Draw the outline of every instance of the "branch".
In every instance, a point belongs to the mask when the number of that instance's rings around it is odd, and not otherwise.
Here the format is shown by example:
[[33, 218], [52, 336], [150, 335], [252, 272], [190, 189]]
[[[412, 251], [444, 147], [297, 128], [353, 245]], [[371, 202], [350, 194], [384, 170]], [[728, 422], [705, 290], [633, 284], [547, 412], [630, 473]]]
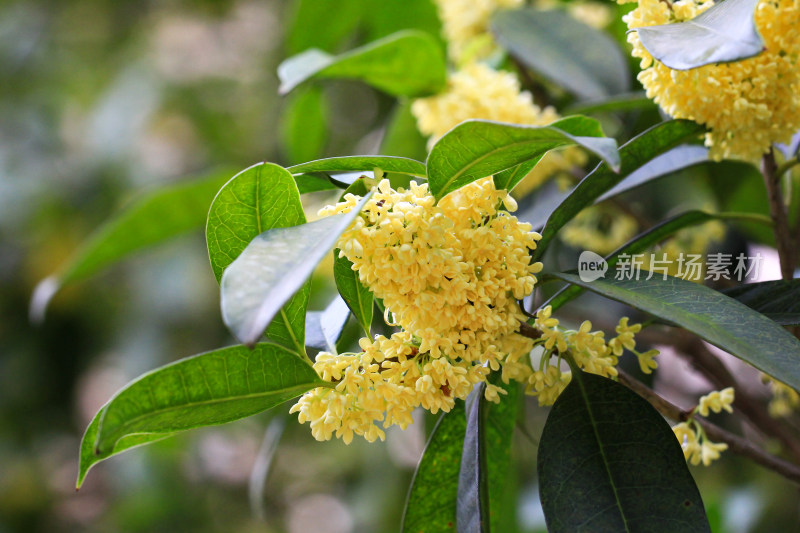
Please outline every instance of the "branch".
[[780, 266], [783, 279], [792, 279], [795, 265], [795, 246], [791, 236], [788, 219], [780, 187], [780, 176], [775, 158], [773, 148], [763, 156], [761, 169], [766, 187], [771, 217], [774, 223], [774, 233], [780, 261]]
[[[731, 433], [695, 415], [695, 420], [702, 426], [708, 438], [713, 441], [726, 443], [732, 452], [750, 459], [764, 467], [771, 470], [796, 483], [800, 484], [800, 467], [770, 454], [753, 445], [745, 439]], [[645, 399], [658, 411], [666, 417], [676, 421], [686, 421], [689, 413], [665, 399], [643, 384], [620, 370], [618, 381]]]
[[[717, 389], [732, 387], [736, 390], [734, 406], [745, 418], [751, 425], [763, 434], [778, 440], [791, 455], [794, 460], [800, 461], [800, 443], [795, 435], [783, 424], [769, 415], [760, 402], [743, 388], [728, 369], [707, 347], [699, 338], [679, 331], [677, 335], [672, 333], [661, 336], [649, 337], [649, 341], [672, 346], [677, 349], [678, 354], [686, 357], [697, 370]], [[648, 331], [651, 335], [656, 332]]]

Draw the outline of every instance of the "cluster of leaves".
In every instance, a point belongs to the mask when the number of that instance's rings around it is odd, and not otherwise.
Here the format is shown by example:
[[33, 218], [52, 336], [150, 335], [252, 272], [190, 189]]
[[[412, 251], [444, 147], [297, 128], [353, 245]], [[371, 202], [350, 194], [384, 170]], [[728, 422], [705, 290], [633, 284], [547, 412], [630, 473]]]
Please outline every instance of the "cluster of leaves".
[[[512, 190], [549, 150], [576, 144], [600, 160], [581, 182], [531, 218], [535, 226], [545, 228], [534, 258], [542, 259], [561, 228], [585, 208], [654, 179], [706, 160], [705, 149], [696, 144], [704, 128], [686, 120], [669, 120], [655, 124], [619, 147], [594, 118], [574, 114], [543, 128], [473, 120], [461, 123], [436, 142], [425, 161], [386, 155], [325, 158], [287, 167], [261, 162], [229, 178], [228, 170], [140, 198], [99, 231], [60, 273], [39, 286], [32, 305], [32, 314], [41, 315], [49, 299], [62, 285], [85, 278], [139, 250], [205, 225], [210, 264], [220, 286], [222, 319], [241, 344], [186, 358], [143, 375], [119, 391], [96, 415], [81, 441], [79, 487], [91, 466], [125, 450], [198, 427], [225, 423], [269, 409], [316, 387], [327, 386], [312, 369], [306, 348], [335, 347], [349, 312], [369, 335], [376, 303], [345, 260], [334, 253], [334, 278], [339, 295], [324, 312], [309, 312], [310, 276], [360, 210], [307, 223], [300, 198], [305, 193], [341, 189], [366, 197], [378, 169], [397, 186], [425, 179], [436, 199], [491, 174], [498, 188]], [[551, 530], [659, 530], [708, 531], [709, 527], [700, 495], [686, 466], [680, 446], [659, 412], [621, 384], [574, 370], [574, 378], [550, 413], [539, 445], [539, 481], [543, 507]], [[634, 281], [607, 279], [588, 283], [569, 273], [546, 269], [541, 280], [568, 282], [548, 303], [556, 309], [587, 290], [628, 305], [692, 333], [800, 390], [800, 343], [780, 325], [800, 323], [800, 312], [770, 296], [800, 293], [798, 284], [757, 284], [724, 293], [675, 278]], [[485, 530], [499, 528], [507, 476], [511, 467], [510, 448], [522, 391], [511, 384], [501, 404], [486, 403], [479, 386], [469, 400], [441, 417], [431, 435], [409, 492], [403, 531]], [[559, 12], [526, 11], [498, 13], [492, 24], [499, 43], [527, 67], [577, 98], [573, 105], [587, 113], [631, 108], [642, 97], [625, 93], [631, 75], [615, 41]], [[312, 49], [287, 60], [278, 71], [285, 93], [311, 80], [354, 78], [401, 99], [435, 93], [446, 83], [446, 66], [440, 41], [422, 30], [404, 30], [338, 56]], [[606, 257], [611, 266], [621, 254], [642, 252], [679, 230], [724, 216], [689, 210], [661, 222]], [[698, 36], [694, 27], [692, 53], [700, 46], [728, 51], [714, 61], [733, 60], [753, 53], [729, 34], [720, 48], [720, 32]], [[703, 28], [729, 19], [709, 10]], [[671, 48], [667, 52], [697, 66], [700, 60]]]

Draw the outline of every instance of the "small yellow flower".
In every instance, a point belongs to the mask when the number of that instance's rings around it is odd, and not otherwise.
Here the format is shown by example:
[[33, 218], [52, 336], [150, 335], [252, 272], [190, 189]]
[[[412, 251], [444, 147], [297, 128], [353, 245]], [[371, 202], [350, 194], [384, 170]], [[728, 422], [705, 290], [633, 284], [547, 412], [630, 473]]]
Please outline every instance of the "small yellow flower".
[[720, 391], [714, 391], [700, 398], [698, 405], [698, 411], [701, 416], [708, 416], [710, 410], [715, 413], [719, 413], [724, 410], [732, 414], [732, 404], [734, 400], [734, 390], [731, 386]]
[[651, 374], [653, 370], [658, 367], [658, 363], [654, 359], [655, 356], [659, 355], [659, 351], [655, 349], [652, 349], [642, 353], [636, 353], [639, 363], [641, 371], [645, 374]]
[[767, 375], [762, 373], [761, 377], [763, 382], [769, 384], [772, 394], [772, 398], [768, 405], [768, 409], [770, 416], [777, 418], [790, 416], [794, 412], [800, 407], [800, 395], [797, 391], [785, 384]]

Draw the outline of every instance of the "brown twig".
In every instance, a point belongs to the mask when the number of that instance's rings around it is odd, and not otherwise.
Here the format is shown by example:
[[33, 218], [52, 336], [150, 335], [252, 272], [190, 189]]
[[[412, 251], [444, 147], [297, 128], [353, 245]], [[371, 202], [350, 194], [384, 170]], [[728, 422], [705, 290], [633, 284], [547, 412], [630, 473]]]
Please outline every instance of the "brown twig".
[[[748, 457], [759, 464], [777, 472], [787, 478], [800, 484], [800, 467], [794, 464], [767, 453], [746, 440], [722, 429], [700, 418], [696, 418], [712, 440], [727, 443], [732, 452]], [[738, 388], [734, 405], [753, 425], [766, 434], [781, 441], [793, 455], [797, 455], [798, 447], [794, 439], [785, 432], [780, 424], [765, 413], [762, 414], [760, 408], [755, 400]], [[676, 421], [686, 421], [691, 413], [671, 403], [637, 380], [618, 369], [620, 382], [650, 402], [660, 413]], [[699, 345], [689, 347], [699, 354], [694, 360], [700, 360], [699, 369], [718, 387], [736, 386], [736, 381], [724, 366], [705, 346], [700, 340], [696, 339]], [[536, 339], [541, 338], [541, 331], [529, 324], [522, 322], [518, 333], [529, 338]], [[687, 348], [686, 343], [676, 347]], [[665, 344], [675, 344], [675, 342], [659, 342]]]
[[[682, 332], [672, 332], [660, 335], [655, 331], [647, 330], [646, 335], [649, 342], [668, 345], [676, 348], [678, 354], [684, 356], [717, 390], [732, 386], [736, 391], [734, 406], [743, 416], [750, 425], [764, 435], [778, 440], [795, 461], [800, 461], [800, 443], [795, 435], [782, 423], [770, 416], [760, 401], [746, 391], [719, 358], [715, 356], [701, 340], [695, 336]], [[644, 338], [644, 331], [638, 335]]]
[[780, 262], [780, 266], [783, 279], [792, 279], [796, 261], [796, 254], [795, 245], [792, 239], [787, 215], [780, 186], [781, 175], [779, 173], [773, 150], [763, 155], [761, 169], [767, 192], [771, 217], [774, 223], [774, 233]]
[[[699, 417], [694, 418], [702, 427], [708, 438], [713, 441], [726, 443], [731, 451], [739, 455], [746, 457], [796, 483], [800, 484], [800, 467], [794, 464], [772, 455], [755, 446], [745, 439], [729, 432]], [[677, 421], [686, 421], [689, 416], [688, 412], [673, 404], [642, 383], [623, 372], [619, 370], [619, 381], [649, 402], [655, 409], [668, 418]]]

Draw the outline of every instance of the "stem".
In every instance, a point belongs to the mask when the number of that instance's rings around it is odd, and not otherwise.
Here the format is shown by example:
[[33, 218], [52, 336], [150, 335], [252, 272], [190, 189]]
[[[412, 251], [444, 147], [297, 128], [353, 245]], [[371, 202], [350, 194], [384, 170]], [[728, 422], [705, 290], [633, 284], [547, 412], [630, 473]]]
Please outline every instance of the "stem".
[[[713, 441], [726, 443], [732, 452], [750, 459], [764, 467], [771, 470], [796, 483], [800, 484], [800, 467], [770, 454], [753, 445], [745, 439], [735, 435], [699, 417], [693, 418], [703, 429], [708, 437]], [[682, 409], [659, 395], [651, 389], [620, 370], [619, 375], [619, 381], [646, 400], [658, 411], [663, 415], [675, 421], [687, 421], [690, 412]]]
[[785, 280], [792, 279], [795, 265], [795, 248], [790, 232], [787, 213], [784, 204], [780, 187], [780, 175], [772, 148], [768, 153], [763, 156], [761, 169], [767, 192], [770, 210], [770, 214], [774, 224], [774, 233], [779, 257], [782, 276]]
[[[794, 460], [800, 461], [800, 442], [787, 426], [770, 416], [764, 408], [761, 402], [750, 394], [739, 383], [724, 364], [712, 353], [700, 339], [682, 332], [659, 335], [654, 331], [648, 331], [649, 342], [668, 345], [676, 348], [677, 353], [687, 358], [696, 369], [717, 389], [732, 387], [736, 390], [734, 405], [751, 426], [763, 434], [778, 440]], [[644, 332], [639, 334], [645, 338]]]
[[776, 173], [779, 178], [783, 176], [787, 172], [800, 163], [800, 159], [797, 156], [787, 160], [776, 168]]

